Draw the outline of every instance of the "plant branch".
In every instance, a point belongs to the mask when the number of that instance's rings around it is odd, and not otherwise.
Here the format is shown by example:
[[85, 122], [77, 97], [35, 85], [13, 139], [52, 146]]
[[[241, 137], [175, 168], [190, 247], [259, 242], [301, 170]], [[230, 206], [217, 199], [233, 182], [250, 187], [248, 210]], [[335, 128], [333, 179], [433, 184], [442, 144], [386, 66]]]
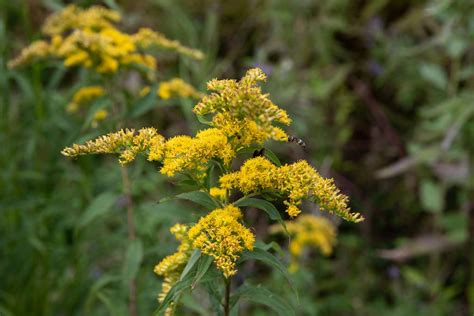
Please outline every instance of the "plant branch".
[[[126, 198], [127, 216], [128, 237], [129, 241], [134, 241], [136, 238], [134, 219], [134, 210], [131, 190], [131, 186], [127, 168], [125, 167], [121, 167], [121, 172], [123, 188], [123, 192]], [[137, 311], [136, 300], [137, 296], [136, 289], [136, 280], [134, 277], [129, 284], [129, 305], [128, 307], [129, 311], [129, 315], [133, 316], [137, 316]]]

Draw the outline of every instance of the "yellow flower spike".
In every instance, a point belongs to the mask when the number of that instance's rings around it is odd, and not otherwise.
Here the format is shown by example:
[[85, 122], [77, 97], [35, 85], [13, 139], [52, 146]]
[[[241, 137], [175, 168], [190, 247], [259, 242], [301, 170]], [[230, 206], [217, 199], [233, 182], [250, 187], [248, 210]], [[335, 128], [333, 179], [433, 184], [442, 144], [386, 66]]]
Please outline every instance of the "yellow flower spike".
[[204, 55], [201, 51], [183, 46], [180, 42], [175, 40], [171, 40], [167, 38], [162, 34], [154, 31], [148, 28], [141, 28], [138, 32], [133, 35], [133, 40], [136, 45], [143, 49], [147, 49], [151, 47], [155, 47], [168, 49], [173, 50], [181, 54], [186, 55], [192, 58], [200, 60], [204, 58]]
[[295, 163], [278, 167], [274, 165], [264, 157], [257, 157], [247, 160], [240, 169], [240, 170], [223, 176], [219, 179], [222, 188], [229, 189], [235, 188], [246, 194], [268, 190], [276, 191], [286, 195], [289, 199], [283, 203], [288, 206], [287, 213], [292, 217], [296, 217], [300, 212], [298, 205], [300, 205], [302, 200], [307, 199], [318, 203], [321, 209], [335, 214], [346, 220], [354, 222], [361, 222], [363, 218], [360, 213], [352, 213], [348, 205], [348, 199], [346, 195], [341, 194], [339, 189], [335, 186], [332, 179], [323, 178], [318, 172], [305, 161], [299, 161]]
[[115, 24], [120, 20], [120, 13], [100, 6], [93, 6], [87, 9], [83, 9], [74, 5], [69, 5], [63, 10], [53, 14], [46, 20], [42, 30], [44, 34], [50, 37], [50, 41], [38, 41], [23, 49], [18, 57], [9, 62], [9, 67], [15, 67], [29, 63], [33, 60], [52, 57], [62, 60], [66, 67], [83, 67], [92, 69], [100, 74], [113, 74], [123, 68], [134, 67], [144, 71], [148, 79], [155, 79], [154, 73], [157, 67], [155, 57], [145, 51], [154, 47], [162, 47], [200, 60], [204, 55], [199, 51], [183, 46], [177, 41], [169, 40], [163, 35], [144, 28], [133, 34], [122, 33]]
[[[161, 303], [164, 299], [174, 284], [178, 281], [181, 274], [189, 259], [192, 249], [192, 242], [188, 237], [188, 226], [181, 224], [176, 224], [170, 228], [170, 232], [180, 241], [177, 251], [173, 254], [166, 257], [155, 266], [154, 271], [157, 275], [165, 277], [164, 278], [161, 291], [158, 296], [158, 301]], [[166, 311], [166, 315], [171, 314], [175, 304], [173, 302], [170, 307]]]
[[[298, 260], [302, 253], [305, 247], [317, 249], [324, 255], [327, 256], [331, 254], [336, 241], [336, 229], [332, 223], [326, 218], [309, 214], [300, 215], [296, 220], [285, 221], [287, 230], [291, 237], [291, 242], [289, 248], [291, 258], [289, 270], [294, 273], [298, 268]], [[271, 233], [278, 233], [283, 232], [281, 225], [273, 225], [269, 228]]]
[[74, 5], [70, 5], [63, 9], [53, 14], [47, 18], [42, 28], [42, 32], [47, 35], [56, 35], [75, 29], [84, 29], [86, 28], [96, 30], [112, 27], [114, 23], [118, 22], [120, 19], [120, 14], [116, 11], [110, 10], [100, 6], [92, 6], [87, 9], [83, 9]]
[[74, 157], [79, 155], [105, 153], [116, 153], [120, 154], [119, 161], [121, 164], [125, 164], [135, 159], [137, 154], [149, 152], [148, 160], [157, 160], [161, 159], [164, 145], [164, 137], [157, 133], [156, 129], [152, 128], [144, 128], [137, 131], [137, 133], [132, 129], [127, 129], [105, 135], [93, 140], [88, 141], [83, 145], [79, 145], [75, 144], [71, 147], [65, 148], [61, 153], [66, 156]]
[[268, 139], [283, 141], [288, 137], [282, 129], [272, 125], [278, 123], [289, 125], [291, 120], [286, 112], [270, 101], [267, 94], [263, 94], [260, 87], [257, 85], [259, 81], [264, 81], [267, 77], [260, 68], [250, 69], [240, 81], [232, 80], [211, 80], [208, 84], [208, 90], [216, 92], [204, 97], [199, 104], [194, 107], [193, 111], [198, 115], [212, 114], [212, 126], [223, 130], [229, 137], [233, 137], [234, 147], [238, 149], [249, 145], [253, 143], [261, 144]]
[[241, 253], [245, 250], [253, 250], [255, 238], [250, 230], [240, 223], [242, 216], [241, 211], [236, 207], [232, 205], [228, 205], [220, 209], [216, 209], [207, 215], [201, 218], [198, 223], [189, 229], [188, 238], [193, 241], [193, 247], [198, 248], [205, 254], [213, 257], [217, 268], [221, 270], [226, 278], [230, 277], [236, 273], [236, 263], [239, 258]]
[[19, 56], [8, 62], [8, 67], [13, 68], [21, 66], [30, 63], [35, 60], [44, 58], [48, 57], [51, 53], [50, 45], [45, 41], [39, 40], [34, 42], [25, 48], [21, 51]]

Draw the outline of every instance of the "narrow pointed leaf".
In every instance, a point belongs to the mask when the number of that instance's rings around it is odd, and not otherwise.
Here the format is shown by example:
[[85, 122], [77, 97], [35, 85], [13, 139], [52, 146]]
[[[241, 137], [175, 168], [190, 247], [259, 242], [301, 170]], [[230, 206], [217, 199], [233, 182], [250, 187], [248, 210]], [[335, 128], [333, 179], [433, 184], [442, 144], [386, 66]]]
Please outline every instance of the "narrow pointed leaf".
[[176, 196], [176, 198], [187, 200], [191, 201], [200, 205], [204, 206], [206, 209], [211, 210], [215, 209], [219, 207], [219, 205], [208, 193], [201, 191], [193, 191], [191, 192], [183, 193]]

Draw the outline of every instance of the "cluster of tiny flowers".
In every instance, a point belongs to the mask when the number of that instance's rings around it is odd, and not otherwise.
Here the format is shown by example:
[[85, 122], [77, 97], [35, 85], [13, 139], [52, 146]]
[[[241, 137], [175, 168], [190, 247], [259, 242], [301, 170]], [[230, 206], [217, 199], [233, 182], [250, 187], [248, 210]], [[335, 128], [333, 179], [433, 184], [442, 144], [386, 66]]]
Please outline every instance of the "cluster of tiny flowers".
[[183, 80], [179, 78], [174, 78], [168, 81], [161, 81], [157, 91], [157, 95], [161, 98], [166, 100], [175, 97], [193, 98], [198, 99], [202, 98], [204, 95], [198, 91], [192, 86]]
[[9, 63], [10, 68], [29, 63], [34, 60], [50, 57], [61, 59], [66, 67], [80, 66], [93, 69], [97, 72], [107, 74], [114, 73], [122, 68], [135, 66], [135, 68], [144, 70], [150, 78], [156, 69], [156, 61], [153, 55], [144, 52], [145, 49], [154, 48], [164, 48], [171, 49], [194, 58], [199, 59], [203, 57], [202, 52], [182, 46], [179, 42], [167, 39], [163, 35], [146, 28], [140, 30], [134, 34], [123, 33], [115, 27], [115, 23], [121, 20], [118, 12], [98, 6], [93, 6], [87, 9], [83, 9], [74, 5], [70, 5], [64, 9], [54, 14], [47, 19], [42, 31], [50, 40], [42, 40], [34, 42], [22, 51], [19, 56]]
[[318, 203], [322, 209], [334, 213], [348, 221], [357, 222], [364, 220], [359, 213], [352, 213], [348, 205], [348, 199], [346, 195], [341, 194], [339, 189], [334, 185], [333, 179], [324, 178], [311, 166], [304, 160], [278, 167], [273, 164], [264, 157], [256, 157], [246, 161], [239, 171], [227, 174], [221, 177], [220, 181], [222, 188], [229, 189], [237, 188], [245, 194], [256, 193], [266, 190], [276, 191], [285, 195], [289, 198], [284, 202], [287, 206], [287, 212], [291, 217], [295, 217], [301, 212], [299, 206], [304, 198]]
[[[190, 256], [192, 249], [192, 242], [188, 236], [188, 228], [186, 225], [176, 224], [169, 231], [180, 241], [180, 245], [175, 253], [166, 257], [154, 267], [154, 272], [158, 275], [164, 277], [161, 291], [158, 296], [158, 301], [161, 303], [164, 299], [172, 287], [178, 280]], [[166, 311], [165, 315], [171, 315], [175, 306], [171, 305]]]
[[100, 86], [87, 86], [81, 88], [75, 92], [70, 103], [68, 104], [67, 109], [69, 112], [74, 113], [78, 111], [81, 105], [88, 103], [97, 99], [105, 94], [105, 90]]
[[291, 124], [291, 120], [286, 112], [270, 101], [267, 94], [263, 94], [260, 87], [257, 85], [259, 81], [264, 81], [267, 77], [260, 68], [250, 69], [240, 81], [232, 80], [219, 80], [215, 79], [210, 81], [207, 86], [208, 90], [213, 91], [211, 95], [205, 96], [202, 100], [193, 110], [199, 116], [212, 115], [212, 126], [221, 129], [232, 141], [235, 148], [245, 147], [254, 143], [261, 144], [267, 140], [272, 139], [282, 141], [286, 141], [288, 137], [286, 133], [280, 128], [273, 125], [273, 123], [281, 123], [287, 125]]
[[71, 147], [65, 148], [62, 152], [63, 155], [71, 157], [88, 154], [109, 154], [111, 153], [120, 154], [119, 161], [121, 164], [125, 164], [134, 160], [137, 155], [143, 153], [148, 153], [148, 160], [158, 160], [162, 157], [165, 138], [157, 133], [156, 129], [152, 128], [143, 128], [136, 132], [132, 129], [127, 129], [105, 135], [93, 140], [87, 142], [83, 145], [79, 145], [75, 144]]
[[220, 159], [225, 165], [229, 165], [235, 154], [226, 137], [220, 130], [212, 128], [206, 129], [197, 133], [196, 137], [184, 136], [185, 135], [173, 137], [165, 141], [164, 137], [158, 134], [155, 128], [144, 128], [135, 133], [134, 129], [117, 131], [87, 142], [83, 145], [79, 145], [75, 144], [71, 147], [65, 148], [62, 152], [64, 155], [72, 157], [80, 155], [91, 154], [103, 154], [107, 153], [120, 154], [119, 159], [120, 163], [125, 164], [134, 160], [138, 154], [146, 154], [149, 161], [162, 161], [163, 165], [159, 172], [171, 177], [177, 173], [192, 172], [198, 178], [202, 178], [205, 174], [208, 164], [211, 159]]
[[203, 253], [213, 257], [217, 268], [221, 270], [226, 278], [230, 277], [236, 273], [236, 263], [241, 253], [245, 250], [253, 250], [255, 238], [250, 230], [241, 224], [242, 213], [238, 208], [232, 205], [228, 205], [221, 209], [216, 209], [207, 215], [201, 218], [197, 224], [190, 228], [189, 233], [189, 237], [193, 242], [193, 247], [200, 249]]
[[[323, 255], [327, 256], [331, 254], [336, 241], [336, 230], [333, 224], [326, 218], [309, 214], [304, 214], [294, 220], [285, 222], [287, 230], [291, 237], [291, 242], [289, 247], [289, 251], [291, 256], [290, 267], [289, 266], [290, 271], [295, 272], [298, 268], [298, 259], [302, 254], [305, 247], [319, 249]], [[271, 233], [276, 233], [283, 232], [282, 225], [272, 225], [270, 229]]]
[[173, 176], [177, 173], [185, 171], [193, 171], [199, 177], [203, 176], [207, 168], [209, 161], [213, 158], [217, 158], [223, 161], [224, 165], [229, 165], [235, 154], [226, 137], [220, 130], [213, 128], [208, 128], [197, 133], [196, 137], [184, 136], [177, 136], [169, 139], [165, 144], [163, 166], [160, 172], [168, 176]]

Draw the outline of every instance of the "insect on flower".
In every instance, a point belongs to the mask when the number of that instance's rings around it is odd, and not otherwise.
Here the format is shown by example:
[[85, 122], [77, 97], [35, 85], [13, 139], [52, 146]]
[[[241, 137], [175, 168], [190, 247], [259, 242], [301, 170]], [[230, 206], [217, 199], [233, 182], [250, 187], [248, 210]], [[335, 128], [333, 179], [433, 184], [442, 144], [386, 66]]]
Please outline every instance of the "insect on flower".
[[263, 148], [259, 150], [255, 150], [252, 157], [254, 158], [257, 157], [261, 157], [265, 156], [265, 148]]
[[289, 136], [288, 138], [288, 142], [296, 143], [297, 144], [303, 148], [305, 151], [306, 149], [306, 144], [302, 139], [295, 136]]

